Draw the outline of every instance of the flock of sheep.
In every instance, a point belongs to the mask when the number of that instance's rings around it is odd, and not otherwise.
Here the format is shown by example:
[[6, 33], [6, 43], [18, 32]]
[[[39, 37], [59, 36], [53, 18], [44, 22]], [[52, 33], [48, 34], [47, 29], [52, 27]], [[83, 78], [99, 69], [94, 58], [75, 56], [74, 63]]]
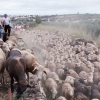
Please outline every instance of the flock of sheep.
[[[90, 41], [83, 39], [74, 39], [69, 36], [69, 35], [64, 33], [58, 32], [55, 33], [46, 31], [34, 30], [28, 31], [24, 32], [20, 32], [16, 33], [20, 38], [21, 36], [26, 44], [27, 44], [29, 40], [25, 40], [29, 38], [30, 44], [27, 45], [31, 45], [33, 46], [32, 50], [26, 48], [24, 43], [18, 44], [24, 47], [18, 49], [17, 46], [17, 38], [14, 36], [10, 36], [8, 40], [5, 42], [0, 42], [1, 43], [0, 56], [2, 60], [0, 60], [0, 67], [1, 83], [4, 84], [3, 69], [3, 64], [7, 66], [10, 64], [5, 64], [9, 58], [6, 58], [8, 54], [8, 52], [19, 52], [21, 57], [25, 59], [26, 67], [25, 71], [18, 73], [20, 77], [27, 75], [27, 79], [26, 77], [22, 78], [18, 78], [20, 79], [20, 81], [16, 80], [19, 85], [17, 86], [21, 85], [28, 93], [30, 90], [26, 90], [25, 85], [27, 88], [31, 88], [34, 86], [38, 85], [38, 89], [39, 91], [42, 95], [38, 97], [34, 97], [30, 100], [47, 100], [53, 100], [51, 99], [58, 100], [100, 100], [100, 72], [99, 74], [100, 68], [100, 52], [97, 45], [92, 41]], [[12, 67], [8, 67], [11, 68], [11, 71], [7, 70], [9, 74], [11, 73]], [[15, 69], [19, 71], [18, 67]], [[37, 93], [36, 89], [33, 91]], [[49, 93], [50, 93], [52, 97], [48, 98], [50, 97]], [[21, 80], [22, 84], [19, 84]], [[38, 56], [35, 54], [38, 53]], [[17, 91], [18, 95], [19, 94], [18, 92], [20, 91]], [[29, 72], [31, 73], [33, 74], [29, 74]], [[23, 87], [23, 83], [24, 83], [24, 87]], [[15, 56], [14, 57], [18, 60]]]

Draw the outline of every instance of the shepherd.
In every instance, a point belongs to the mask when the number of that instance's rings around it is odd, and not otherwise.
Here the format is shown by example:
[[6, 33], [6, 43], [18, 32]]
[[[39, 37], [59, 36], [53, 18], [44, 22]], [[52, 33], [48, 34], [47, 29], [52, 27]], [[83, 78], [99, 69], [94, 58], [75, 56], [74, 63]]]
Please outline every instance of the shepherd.
[[3, 22], [3, 27], [6, 34], [7, 32], [9, 37], [10, 36], [11, 30], [11, 25], [10, 27], [11, 21], [7, 14], [4, 14], [4, 17], [2, 18]]

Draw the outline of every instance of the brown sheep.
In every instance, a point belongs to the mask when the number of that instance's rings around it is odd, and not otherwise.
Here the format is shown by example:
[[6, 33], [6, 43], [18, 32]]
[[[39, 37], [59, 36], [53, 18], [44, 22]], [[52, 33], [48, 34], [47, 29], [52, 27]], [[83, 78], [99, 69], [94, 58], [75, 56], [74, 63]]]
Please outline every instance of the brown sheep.
[[11, 50], [8, 55], [8, 58], [5, 64], [6, 69], [8, 72], [10, 76], [11, 80], [11, 91], [13, 94], [14, 90], [14, 85], [13, 87], [14, 81], [14, 77], [16, 80], [18, 85], [17, 89], [17, 93], [16, 97], [19, 98], [21, 95], [26, 89], [29, 85], [28, 84], [26, 80], [25, 74], [26, 70], [26, 63], [24, 58], [22, 57], [20, 52], [16, 50]]
[[[26, 68], [26, 72], [28, 80], [28, 83], [30, 83], [29, 76], [29, 72], [31, 72], [33, 74], [37, 75], [38, 79], [38, 83], [40, 88], [40, 92], [42, 93], [41, 89], [42, 91], [41, 81], [43, 77], [44, 72], [46, 75], [46, 72], [44, 68], [39, 62], [37, 58], [32, 54], [24, 50], [22, 50], [21, 53], [23, 57], [24, 57], [26, 61], [26, 66], [27, 64]], [[43, 94], [45, 95], [44, 92]]]
[[27, 72], [31, 72], [32, 74], [36, 74], [37, 75], [39, 80], [43, 79], [42, 78], [43, 71], [45, 73], [46, 73], [44, 67], [40, 64], [38, 60], [34, 55], [30, 53], [25, 50], [22, 50], [21, 53], [24, 58], [25, 58], [27, 66], [26, 69], [27, 76], [28, 78], [28, 82], [29, 80], [29, 73]]

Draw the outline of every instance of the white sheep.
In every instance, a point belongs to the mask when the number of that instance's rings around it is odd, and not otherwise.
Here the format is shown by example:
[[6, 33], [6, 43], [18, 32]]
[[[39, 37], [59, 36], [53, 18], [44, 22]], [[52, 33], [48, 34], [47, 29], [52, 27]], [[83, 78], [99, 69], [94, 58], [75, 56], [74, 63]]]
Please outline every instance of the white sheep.
[[50, 72], [48, 73], [47, 74], [47, 79], [50, 78], [54, 79], [57, 83], [62, 83], [62, 81], [60, 80], [58, 75], [54, 72]]
[[65, 97], [61, 96], [56, 99], [58, 100], [67, 100]]
[[45, 83], [45, 85], [47, 89], [48, 90], [52, 92], [52, 97], [54, 100], [58, 92], [57, 91], [58, 86], [56, 82], [51, 78], [48, 78]]
[[72, 85], [73, 87], [74, 85], [74, 80], [75, 78], [71, 76], [67, 76], [65, 80], [64, 79], [64, 83], [68, 83]]
[[68, 83], [64, 83], [62, 86], [62, 95], [68, 99], [69, 100], [70, 99], [69, 96], [72, 97], [74, 96], [74, 88]]
[[4, 69], [4, 65], [6, 58], [6, 57], [4, 53], [0, 47], [0, 81], [2, 84], [3, 86], [4, 84], [4, 75], [3, 77]]

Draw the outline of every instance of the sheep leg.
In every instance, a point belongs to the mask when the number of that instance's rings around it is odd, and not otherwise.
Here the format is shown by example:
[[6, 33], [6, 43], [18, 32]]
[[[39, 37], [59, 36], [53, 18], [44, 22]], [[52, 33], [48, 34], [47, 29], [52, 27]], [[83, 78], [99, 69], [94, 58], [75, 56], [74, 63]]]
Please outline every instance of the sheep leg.
[[2, 85], [6, 84], [4, 82], [4, 76], [2, 72]]
[[30, 84], [29, 74], [30, 73], [26, 72], [27, 76], [28, 84]]
[[14, 90], [14, 86], [13, 83], [14, 85], [14, 80], [12, 76], [11, 79], [11, 91], [13, 94]]
[[17, 90], [17, 94], [21, 93], [20, 92], [20, 88], [18, 83]]

